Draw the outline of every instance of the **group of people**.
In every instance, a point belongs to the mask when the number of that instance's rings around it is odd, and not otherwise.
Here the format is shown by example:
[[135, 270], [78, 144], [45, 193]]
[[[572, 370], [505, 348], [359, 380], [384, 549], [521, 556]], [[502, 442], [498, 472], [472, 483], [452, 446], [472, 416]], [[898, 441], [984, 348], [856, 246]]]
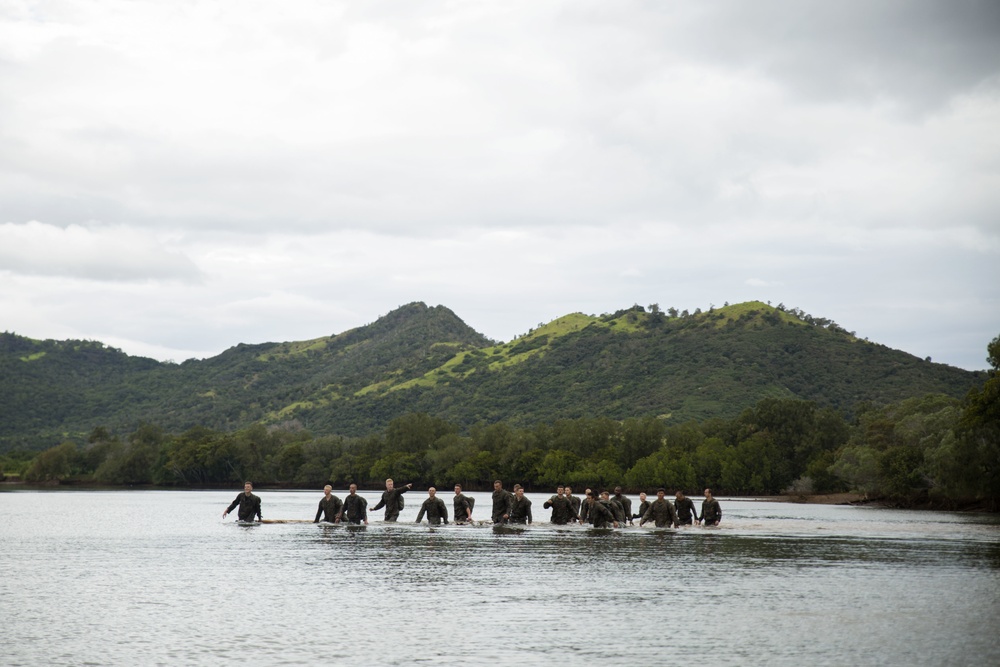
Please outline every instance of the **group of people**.
[[[562, 525], [573, 523], [590, 524], [597, 528], [631, 526], [638, 519], [640, 527], [651, 521], [658, 528], [702, 524], [709, 526], [718, 526], [723, 515], [719, 503], [712, 495], [711, 489], [705, 489], [700, 516], [693, 503], [682, 491], [677, 491], [673, 502], [667, 499], [665, 488], [657, 489], [655, 501], [648, 501], [646, 493], [640, 493], [638, 511], [632, 514], [632, 501], [622, 493], [621, 487], [615, 487], [613, 495], [606, 491], [597, 493], [587, 488], [583, 498], [573, 495], [572, 487], [559, 485], [555, 494], [545, 501], [542, 508], [551, 510], [551, 524]], [[319, 502], [314, 522], [322, 520], [332, 523], [368, 524], [367, 499], [357, 494], [357, 484], [350, 484], [348, 496], [343, 500], [333, 494], [331, 485], [324, 486], [324, 496]], [[497, 479], [493, 485], [491, 521], [494, 525], [515, 524], [527, 525], [533, 522], [530, 499], [525, 497], [523, 486], [516, 484], [512, 493], [505, 490], [501, 481]], [[412, 489], [412, 484], [396, 487], [392, 479], [386, 479], [386, 489], [372, 511], [385, 508], [384, 522], [396, 522], [405, 505], [403, 494]], [[261, 520], [261, 499], [252, 492], [252, 484], [247, 480], [244, 489], [223, 513], [223, 519], [237, 507], [239, 521]], [[446, 504], [432, 486], [417, 515], [416, 522], [421, 523], [426, 515], [429, 525], [447, 524], [449, 516]], [[453, 521], [458, 524], [471, 523], [475, 499], [462, 493], [461, 485], [455, 484]]]
[[[712, 496], [711, 489], [706, 489], [700, 517], [692, 501], [681, 491], [676, 492], [674, 502], [667, 500], [665, 488], [658, 489], [656, 501], [649, 502], [645, 493], [640, 493], [640, 502], [637, 513], [632, 514], [632, 501], [622, 493], [621, 487], [615, 487], [613, 495], [607, 491], [597, 493], [588, 488], [582, 498], [573, 495], [572, 487], [559, 485], [555, 494], [545, 501], [542, 508], [551, 509], [551, 523], [562, 526], [571, 523], [590, 524], [598, 528], [632, 526], [637, 518], [641, 527], [651, 520], [656, 527], [678, 527], [695, 523], [716, 526], [721, 522], [722, 514], [719, 502]], [[531, 501], [523, 496], [523, 487], [515, 485], [513, 494], [504, 490], [501, 480], [494, 481], [492, 523], [532, 524]]]

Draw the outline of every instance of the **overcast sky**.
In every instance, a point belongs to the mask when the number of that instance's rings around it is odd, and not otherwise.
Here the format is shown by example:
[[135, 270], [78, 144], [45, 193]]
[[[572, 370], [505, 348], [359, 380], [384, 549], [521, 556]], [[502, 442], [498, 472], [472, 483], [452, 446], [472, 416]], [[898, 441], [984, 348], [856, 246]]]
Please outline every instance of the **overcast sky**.
[[599, 314], [638, 304], [693, 309], [757, 299], [801, 308], [876, 342], [967, 369], [985, 368], [986, 344], [1000, 333], [1000, 3], [994, 1], [722, 2], [539, 1], [453, 2], [228, 1], [0, 0], [0, 329], [36, 338], [99, 340], [134, 354], [178, 361], [211, 356], [241, 342], [302, 340], [348, 331], [413, 300], [447, 306], [477, 331], [503, 342], [569, 312]]

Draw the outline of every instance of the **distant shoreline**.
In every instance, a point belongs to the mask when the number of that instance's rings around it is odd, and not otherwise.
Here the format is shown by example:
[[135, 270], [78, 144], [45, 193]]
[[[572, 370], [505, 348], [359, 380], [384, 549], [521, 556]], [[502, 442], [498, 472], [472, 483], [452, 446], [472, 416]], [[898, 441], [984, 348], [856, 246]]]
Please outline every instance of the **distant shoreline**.
[[[864, 494], [852, 492], [826, 494], [792, 494], [764, 496], [760, 495], [738, 496], [724, 494], [719, 497], [727, 501], [740, 502], [767, 502], [840, 506], [866, 506], [874, 508], [969, 512], [996, 512], [983, 502], [973, 502], [948, 504], [927, 502], [913, 505], [894, 503], [882, 498], [871, 498]], [[108, 486], [68, 481], [57, 483], [28, 483], [9, 476], [0, 483], [0, 491], [17, 489], [32, 490], [92, 490], [97, 491], [130, 490], [209, 491], [227, 491], [239, 490], [237, 486], [207, 486], [203, 487], [189, 486], [184, 487], [147, 485]], [[257, 485], [254, 490], [261, 491], [277, 490], [284, 491], [322, 491], [318, 488], [287, 485]], [[360, 493], [381, 493], [381, 488], [361, 488]], [[688, 496], [696, 501], [701, 496]], [[639, 493], [625, 493], [636, 497]], [[545, 493], [548, 491], [537, 491], [533, 493]], [[483, 494], [491, 491], [482, 489]]]

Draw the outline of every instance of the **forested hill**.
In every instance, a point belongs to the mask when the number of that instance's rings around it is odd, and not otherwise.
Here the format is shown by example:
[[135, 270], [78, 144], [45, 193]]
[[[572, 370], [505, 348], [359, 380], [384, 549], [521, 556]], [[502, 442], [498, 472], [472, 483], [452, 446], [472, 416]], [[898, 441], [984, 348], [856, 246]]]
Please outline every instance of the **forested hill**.
[[196, 425], [228, 430], [259, 423], [297, 422], [315, 434], [365, 435], [384, 428], [393, 418], [411, 412], [424, 412], [468, 426], [481, 421], [526, 425], [564, 418], [658, 416], [672, 423], [715, 417], [732, 417], [766, 397], [806, 399], [848, 413], [863, 402], [882, 404], [936, 392], [960, 398], [987, 376], [928, 361], [858, 338], [827, 320], [753, 301], [692, 314], [635, 307], [599, 317], [569, 314], [507, 343], [496, 344], [472, 329], [447, 308], [416, 303], [401, 307], [373, 323], [333, 336], [302, 342], [238, 345], [215, 357], [175, 364], [130, 356], [94, 341], [35, 341], [9, 333], [0, 334], [0, 452], [18, 448], [43, 449], [66, 439], [82, 439], [97, 426], [126, 433], [144, 420], [177, 432]]

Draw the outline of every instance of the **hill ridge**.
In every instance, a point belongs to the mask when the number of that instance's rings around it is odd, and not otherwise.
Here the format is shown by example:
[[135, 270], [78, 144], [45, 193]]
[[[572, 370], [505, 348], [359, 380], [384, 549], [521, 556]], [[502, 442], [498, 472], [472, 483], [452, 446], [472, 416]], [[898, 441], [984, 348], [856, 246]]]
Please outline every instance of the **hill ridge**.
[[21, 446], [40, 448], [66, 437], [81, 438], [97, 425], [124, 431], [145, 420], [176, 431], [198, 425], [230, 430], [256, 423], [298, 422], [316, 434], [360, 435], [376, 431], [395, 417], [415, 410], [467, 425], [503, 420], [522, 425], [555, 419], [600, 415], [615, 419], [653, 415], [678, 420], [731, 416], [763, 397], [797, 397], [849, 413], [858, 402], [882, 403], [937, 391], [958, 398], [986, 375], [931, 362], [857, 337], [831, 321], [758, 301], [686, 312], [636, 306], [598, 316], [575, 313], [560, 316], [508, 342], [493, 341], [468, 326], [449, 308], [412, 301], [365, 325], [313, 340], [236, 345], [213, 357], [174, 364], [129, 355], [95, 341], [37, 341], [8, 333], [0, 334], [0, 450]]

